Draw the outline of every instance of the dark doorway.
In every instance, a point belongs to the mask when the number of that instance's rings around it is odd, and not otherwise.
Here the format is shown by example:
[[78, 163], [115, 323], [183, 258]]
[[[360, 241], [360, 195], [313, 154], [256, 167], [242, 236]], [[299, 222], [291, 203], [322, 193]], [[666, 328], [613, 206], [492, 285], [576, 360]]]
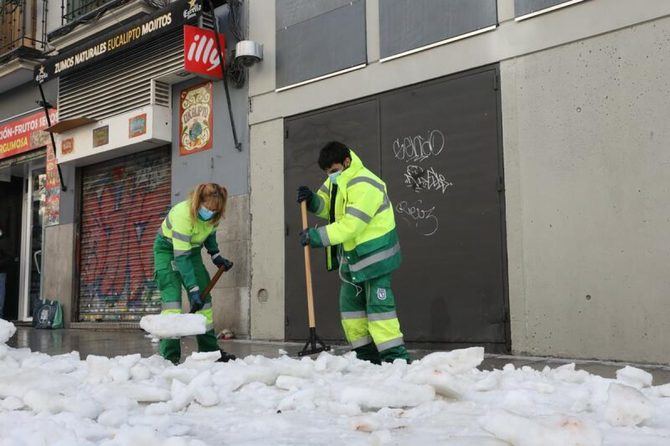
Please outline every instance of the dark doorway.
[[4, 284], [4, 290], [0, 288], [0, 305], [2, 305], [2, 297], [4, 293], [4, 305], [0, 310], [0, 316], [6, 320], [17, 320], [19, 308], [20, 258], [22, 214], [22, 203], [24, 179], [12, 176], [9, 182], [0, 181], [0, 230], [2, 234], [0, 238], [0, 276], [0, 287]]
[[[303, 250], [297, 241], [300, 230], [300, 210], [296, 202], [296, 191], [300, 185], [307, 185], [316, 190], [325, 180], [325, 176], [317, 165], [318, 152], [325, 143], [332, 140], [340, 140], [357, 152], [369, 168], [378, 171], [380, 164], [378, 125], [378, 103], [374, 100], [350, 104], [346, 106], [315, 113], [286, 121], [285, 163], [286, 273], [286, 337], [293, 340], [304, 338], [307, 328], [307, 317], [304, 272]], [[314, 250], [312, 254], [312, 271], [314, 278], [316, 317], [320, 335], [329, 339], [338, 339], [342, 337], [340, 326], [338, 297], [339, 279], [337, 272], [326, 273], [326, 252]], [[310, 215], [310, 227], [325, 222]]]
[[[285, 148], [286, 232], [286, 338], [294, 339], [304, 338], [306, 319], [303, 263], [297, 239], [299, 215], [294, 192], [301, 183], [317, 189], [326, 176], [316, 166], [318, 148], [328, 140], [339, 139], [357, 151], [367, 166], [381, 176], [387, 184], [394, 208], [404, 259], [403, 265], [394, 275], [394, 285], [403, 332], [407, 341], [461, 345], [485, 345], [489, 351], [505, 351], [509, 348], [503, 177], [497, 67], [489, 67], [382, 94], [373, 98], [287, 119]], [[338, 300], [339, 279], [337, 273], [326, 273], [323, 254], [314, 251], [313, 271], [319, 331], [324, 338], [341, 339]]]

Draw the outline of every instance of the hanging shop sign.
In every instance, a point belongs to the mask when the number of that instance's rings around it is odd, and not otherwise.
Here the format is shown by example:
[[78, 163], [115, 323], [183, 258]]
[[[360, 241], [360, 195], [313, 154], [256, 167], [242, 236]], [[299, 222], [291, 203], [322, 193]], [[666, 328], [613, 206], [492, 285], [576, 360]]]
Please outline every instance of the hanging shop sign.
[[57, 161], [55, 157], [53, 148], [50, 143], [49, 143], [46, 149], [46, 178], [45, 193], [44, 224], [48, 226], [59, 224], [60, 208], [60, 197], [61, 187], [57, 167]]
[[206, 82], [183, 90], [180, 95], [179, 129], [180, 141], [179, 145], [180, 149], [180, 156], [188, 155], [213, 148], [212, 147], [213, 131], [213, 107], [212, 82]]
[[122, 50], [130, 49], [136, 45], [194, 20], [202, 13], [202, 0], [179, 0], [153, 14], [131, 22], [123, 27], [114, 30], [89, 41], [86, 44], [49, 59], [43, 64], [35, 68], [34, 76], [35, 82], [42, 83], [81, 68], [93, 62], [98, 62]]
[[[0, 159], [11, 157], [41, 147], [45, 146], [49, 139], [48, 132], [42, 131], [48, 127], [48, 122], [44, 111], [39, 111], [21, 118], [9, 121], [0, 125]], [[49, 116], [52, 122], [55, 122], [57, 118], [57, 110], [52, 108], [49, 112]]]
[[[218, 47], [215, 40], [215, 31], [194, 26], [188, 25], [184, 25], [184, 69], [189, 72], [208, 78], [221, 79], [223, 75], [221, 64], [222, 59], [225, 65], [225, 51], [226, 47], [224, 34], [218, 34], [219, 43]], [[221, 57], [219, 57], [219, 47], [221, 51]]]

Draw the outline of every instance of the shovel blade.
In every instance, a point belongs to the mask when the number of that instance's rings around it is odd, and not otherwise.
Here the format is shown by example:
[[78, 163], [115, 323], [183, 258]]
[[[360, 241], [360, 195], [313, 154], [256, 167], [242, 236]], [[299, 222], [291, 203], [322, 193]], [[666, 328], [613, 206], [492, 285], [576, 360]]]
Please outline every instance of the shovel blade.
[[310, 327], [310, 336], [302, 350], [298, 355], [299, 357], [306, 356], [316, 354], [325, 351], [330, 351], [331, 347], [325, 344], [319, 337], [316, 332], [314, 327]]

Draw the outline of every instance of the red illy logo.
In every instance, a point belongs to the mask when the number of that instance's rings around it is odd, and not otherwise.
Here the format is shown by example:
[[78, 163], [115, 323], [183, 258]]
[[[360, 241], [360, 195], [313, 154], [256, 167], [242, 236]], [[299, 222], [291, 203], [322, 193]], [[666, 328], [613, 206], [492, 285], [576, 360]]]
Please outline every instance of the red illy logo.
[[187, 71], [205, 76], [218, 78], [222, 77], [221, 60], [225, 58], [225, 38], [223, 34], [219, 34], [219, 45], [221, 49], [221, 58], [219, 55], [214, 31], [200, 28], [194, 26], [184, 25], [184, 67]]

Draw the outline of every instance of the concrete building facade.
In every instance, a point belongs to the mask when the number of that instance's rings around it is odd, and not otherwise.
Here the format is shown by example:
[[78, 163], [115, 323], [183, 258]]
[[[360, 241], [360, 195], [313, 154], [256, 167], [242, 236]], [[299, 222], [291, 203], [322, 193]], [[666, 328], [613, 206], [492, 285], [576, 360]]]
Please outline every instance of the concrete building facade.
[[[666, 1], [627, 2], [608, 0], [560, 2], [496, 0], [494, 25], [489, 28], [483, 18], [480, 32], [449, 38], [422, 49], [419, 37], [414, 50], [390, 59], [383, 54], [394, 41], [385, 37], [385, 9], [425, 2], [364, 1], [365, 59], [362, 64], [327, 68], [333, 72], [287, 85], [279, 62], [288, 60], [285, 35], [295, 24], [323, 19], [341, 5], [320, 6], [296, 1], [249, 1], [249, 38], [264, 43], [265, 61], [250, 70], [251, 294], [251, 337], [267, 339], [284, 339], [287, 320], [287, 264], [300, 261], [285, 256], [286, 243], [298, 243], [286, 235], [289, 222], [283, 217], [291, 191], [284, 191], [286, 158], [286, 119], [490, 65], [499, 69], [501, 135], [504, 166], [504, 247], [511, 351], [531, 354], [668, 363], [670, 344], [662, 340], [670, 327], [667, 301], [670, 209], [667, 199], [670, 179], [666, 166], [670, 127], [665, 116], [670, 97], [669, 59], [670, 6]], [[416, 306], [410, 311], [428, 319], [431, 308]], [[339, 50], [324, 43], [321, 49], [327, 53]], [[321, 299], [337, 299], [333, 291]], [[433, 29], [427, 22], [422, 30]], [[399, 33], [412, 31], [398, 27]]]

